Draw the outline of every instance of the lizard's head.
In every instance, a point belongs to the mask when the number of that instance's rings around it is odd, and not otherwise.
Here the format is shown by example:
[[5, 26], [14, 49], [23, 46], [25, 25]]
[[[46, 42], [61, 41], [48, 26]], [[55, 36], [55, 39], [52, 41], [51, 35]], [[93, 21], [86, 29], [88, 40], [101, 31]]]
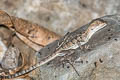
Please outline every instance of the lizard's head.
[[101, 19], [97, 19], [95, 20], [94, 20], [90, 23], [88, 28], [83, 35], [83, 39], [86, 41], [88, 41], [92, 36], [94, 34], [99, 30], [103, 28], [107, 25], [107, 21], [106, 23], [105, 21]]
[[95, 32], [102, 28], [106, 26], [107, 24], [104, 20], [100, 19], [95, 19], [97, 20], [93, 20], [90, 24], [88, 28], [89, 31], [87, 32], [92, 32], [90, 31]]

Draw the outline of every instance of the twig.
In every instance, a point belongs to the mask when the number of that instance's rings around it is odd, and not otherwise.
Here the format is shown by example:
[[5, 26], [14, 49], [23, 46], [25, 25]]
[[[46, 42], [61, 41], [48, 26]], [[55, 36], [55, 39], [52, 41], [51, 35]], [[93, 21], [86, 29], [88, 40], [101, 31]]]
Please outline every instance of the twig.
[[67, 61], [72, 67], [75, 71], [80, 78], [80, 74], [79, 73], [74, 66], [68, 59]]

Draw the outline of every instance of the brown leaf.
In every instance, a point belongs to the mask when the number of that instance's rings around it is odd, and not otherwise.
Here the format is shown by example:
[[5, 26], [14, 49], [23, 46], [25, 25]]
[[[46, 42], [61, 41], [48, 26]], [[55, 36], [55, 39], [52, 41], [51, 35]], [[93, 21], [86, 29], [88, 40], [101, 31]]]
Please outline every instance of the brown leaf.
[[46, 45], [50, 43], [55, 40], [59, 39], [61, 37], [59, 35], [55, 34], [55, 33], [48, 30], [44, 28], [43, 27], [36, 24], [33, 24], [27, 21], [20, 18], [12, 17], [11, 16], [12, 20], [13, 24], [14, 22], [14, 28], [9, 28], [12, 29], [13, 29], [17, 32], [21, 34], [26, 37], [26, 38], [30, 40], [34, 43], [45, 46]]
[[[17, 36], [28, 45], [34, 49], [38, 51], [39, 47], [37, 46], [40, 46], [41, 47], [46, 45], [54, 41], [55, 40], [59, 39], [60, 37], [60, 36], [51, 31], [48, 30], [44, 28], [43, 27], [36, 24], [32, 24], [32, 23], [26, 20], [20, 18], [12, 17], [14, 16], [9, 16], [6, 12], [2, 11], [0, 11], [0, 24], [5, 26], [7, 27], [11, 30], [16, 32]], [[35, 49], [36, 48], [38, 49]]]

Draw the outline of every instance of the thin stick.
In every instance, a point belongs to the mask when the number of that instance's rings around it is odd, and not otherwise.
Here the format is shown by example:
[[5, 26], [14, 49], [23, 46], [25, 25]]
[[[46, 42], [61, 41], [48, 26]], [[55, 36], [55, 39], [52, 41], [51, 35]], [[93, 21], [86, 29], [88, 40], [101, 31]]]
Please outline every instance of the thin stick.
[[80, 77], [80, 75], [76, 69], [73, 65], [69, 60], [67, 60], [68, 62], [73, 68], [79, 77]]

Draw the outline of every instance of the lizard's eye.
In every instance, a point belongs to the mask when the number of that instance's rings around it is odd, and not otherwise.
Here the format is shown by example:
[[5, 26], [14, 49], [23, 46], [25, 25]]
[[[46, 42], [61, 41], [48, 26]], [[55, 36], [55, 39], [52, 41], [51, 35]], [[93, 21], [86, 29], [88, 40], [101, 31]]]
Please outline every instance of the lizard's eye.
[[13, 47], [14, 47], [13, 43], [12, 46]]
[[91, 28], [91, 30], [94, 30], [94, 28]]

